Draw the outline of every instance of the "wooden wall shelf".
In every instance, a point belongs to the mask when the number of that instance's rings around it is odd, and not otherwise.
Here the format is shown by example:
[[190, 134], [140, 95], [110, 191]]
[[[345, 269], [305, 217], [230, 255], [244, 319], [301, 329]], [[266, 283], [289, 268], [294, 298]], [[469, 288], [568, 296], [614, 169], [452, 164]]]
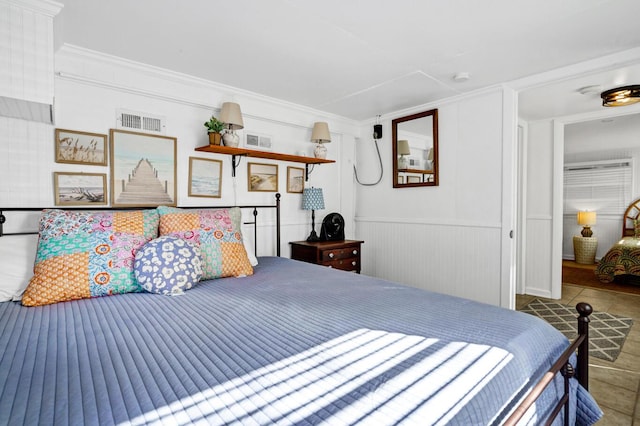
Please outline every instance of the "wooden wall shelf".
[[268, 159], [284, 161], [301, 163], [305, 164], [305, 180], [307, 179], [308, 173], [308, 164], [317, 164], [334, 163], [336, 160], [321, 159], [313, 157], [300, 156], [287, 154], [283, 154], [267, 151], [256, 150], [243, 148], [238, 148], [214, 145], [208, 145], [196, 148], [195, 148], [196, 151], [230, 155], [232, 156], [232, 176], [235, 176], [235, 170], [237, 166], [235, 159], [236, 156], [244, 156], [248, 157]]

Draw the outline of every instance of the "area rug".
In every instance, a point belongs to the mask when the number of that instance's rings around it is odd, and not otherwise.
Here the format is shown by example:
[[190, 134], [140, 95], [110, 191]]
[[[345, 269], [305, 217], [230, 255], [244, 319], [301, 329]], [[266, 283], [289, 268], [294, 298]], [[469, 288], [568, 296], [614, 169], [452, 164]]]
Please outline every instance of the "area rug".
[[[633, 319], [618, 316], [603, 312], [594, 312], [590, 315], [589, 332], [589, 355], [612, 362], [616, 360], [622, 348], [633, 323]], [[578, 314], [575, 308], [554, 302], [549, 302], [536, 299], [519, 311], [540, 317], [549, 323], [571, 340], [577, 338], [577, 320]]]

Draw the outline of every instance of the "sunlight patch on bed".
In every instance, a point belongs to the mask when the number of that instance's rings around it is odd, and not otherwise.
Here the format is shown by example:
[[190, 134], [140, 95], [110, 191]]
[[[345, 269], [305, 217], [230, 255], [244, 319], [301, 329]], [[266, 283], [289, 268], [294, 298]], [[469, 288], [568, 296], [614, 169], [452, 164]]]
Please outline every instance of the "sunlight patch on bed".
[[[267, 424], [272, 423], [289, 424], [303, 421], [315, 413], [328, 424], [379, 423], [394, 423], [413, 416], [417, 419], [433, 419], [445, 424], [512, 359], [512, 355], [504, 350], [488, 346], [459, 342], [453, 342], [428, 355], [420, 354], [421, 359], [398, 373], [389, 370], [438, 342], [434, 339], [375, 330], [361, 329], [339, 337], [300, 353], [256, 370], [132, 419], [129, 423], [136, 425], [154, 423], [188, 424], [206, 419], [206, 424]], [[325, 409], [358, 389], [358, 397], [338, 412], [331, 414]], [[363, 392], [360, 388], [375, 383], [373, 390]]]

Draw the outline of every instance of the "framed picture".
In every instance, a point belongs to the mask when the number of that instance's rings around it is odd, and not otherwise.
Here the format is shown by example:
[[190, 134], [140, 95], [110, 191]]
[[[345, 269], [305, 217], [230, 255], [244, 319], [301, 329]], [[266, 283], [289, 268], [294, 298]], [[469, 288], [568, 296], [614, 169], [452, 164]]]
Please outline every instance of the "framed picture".
[[302, 168], [287, 166], [287, 193], [302, 193], [304, 186], [304, 169]]
[[55, 129], [55, 162], [60, 163], [67, 163], [91, 165], [107, 166], [107, 135], [103, 134], [83, 132], [63, 129]]
[[248, 163], [248, 191], [273, 192], [278, 192], [278, 165], [255, 163]]
[[218, 160], [189, 157], [189, 180], [188, 195], [195, 197], [202, 197], [221, 198], [222, 161]]
[[56, 206], [103, 205], [107, 205], [107, 185], [106, 174], [94, 173], [54, 172], [54, 201]]
[[418, 176], [407, 176], [407, 183], [419, 183], [421, 182], [421, 178]]
[[271, 136], [267, 135], [262, 135], [254, 133], [245, 132], [245, 147], [248, 148], [262, 150], [272, 150], [272, 145]]
[[176, 153], [177, 139], [172, 137], [112, 129], [110, 133], [111, 181], [111, 202], [113, 207], [176, 205]]

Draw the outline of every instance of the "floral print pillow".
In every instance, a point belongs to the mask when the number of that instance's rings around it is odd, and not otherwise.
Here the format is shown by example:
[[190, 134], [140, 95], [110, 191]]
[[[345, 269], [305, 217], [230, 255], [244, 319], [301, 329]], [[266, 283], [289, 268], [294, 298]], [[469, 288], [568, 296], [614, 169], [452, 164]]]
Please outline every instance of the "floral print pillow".
[[34, 269], [34, 273], [22, 298], [22, 304], [26, 306], [37, 306], [79, 299], [142, 291], [133, 276], [133, 263], [135, 252], [146, 243], [157, 236], [159, 217], [156, 210], [116, 212], [92, 212], [52, 209], [42, 211], [39, 227], [39, 238]]
[[179, 295], [192, 288], [201, 278], [203, 273], [200, 250], [198, 246], [176, 237], [168, 236], [162, 236], [145, 244], [136, 254], [134, 265], [134, 274], [139, 285], [146, 291], [166, 295]]

